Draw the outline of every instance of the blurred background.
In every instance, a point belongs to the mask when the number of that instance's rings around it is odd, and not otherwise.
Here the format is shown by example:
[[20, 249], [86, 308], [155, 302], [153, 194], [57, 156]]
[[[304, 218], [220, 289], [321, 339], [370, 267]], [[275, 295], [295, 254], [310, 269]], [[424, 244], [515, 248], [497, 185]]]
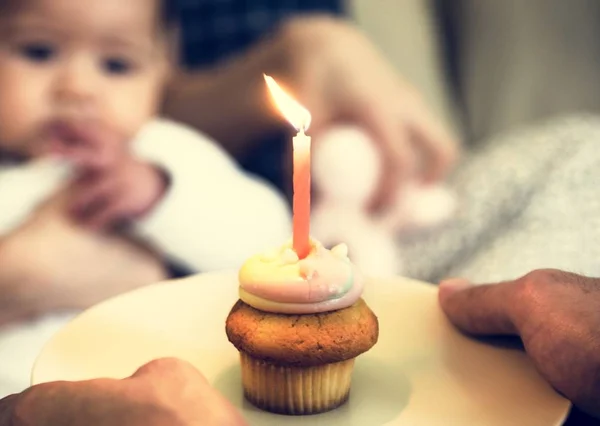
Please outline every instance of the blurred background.
[[351, 0], [352, 14], [359, 24], [383, 50], [397, 69], [424, 93], [434, 109], [460, 134], [468, 140], [479, 140], [518, 126], [569, 113], [598, 110], [600, 106], [600, 3], [593, 0], [532, 0], [528, 1], [510, 0], [503, 1], [485, 0]]

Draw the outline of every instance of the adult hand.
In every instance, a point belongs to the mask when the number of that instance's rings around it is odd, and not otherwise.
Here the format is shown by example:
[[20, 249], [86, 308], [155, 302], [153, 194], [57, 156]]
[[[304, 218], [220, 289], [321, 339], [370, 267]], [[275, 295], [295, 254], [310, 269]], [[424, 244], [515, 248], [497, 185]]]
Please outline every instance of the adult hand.
[[[172, 92], [166, 107], [176, 118], [196, 124], [225, 144], [255, 137], [278, 125], [289, 126], [274, 107], [264, 83], [263, 73], [270, 74], [311, 112], [313, 119], [309, 133], [317, 141], [320, 133], [339, 123], [361, 125], [379, 146], [384, 164], [381, 183], [372, 205], [377, 208], [390, 203], [403, 179], [413, 179], [432, 182], [441, 179], [457, 159], [458, 145], [429, 110], [416, 90], [400, 78], [379, 52], [359, 30], [345, 21], [321, 16], [292, 18], [270, 37], [242, 56], [204, 74], [204, 83], [193, 78]], [[199, 105], [192, 100], [205, 98], [205, 105]], [[203, 118], [195, 118], [201, 109]], [[219, 104], [226, 104], [227, 108], [220, 108]]]
[[389, 204], [403, 180], [434, 182], [442, 178], [457, 158], [457, 144], [429, 110], [418, 92], [400, 77], [365, 35], [356, 28], [344, 21], [321, 17], [297, 18], [283, 26], [274, 47], [273, 74], [290, 87], [295, 95], [311, 112], [314, 117], [311, 132], [318, 144], [319, 134], [339, 122], [355, 124], [363, 127], [378, 145], [381, 155], [383, 167], [382, 179], [372, 204], [377, 208]]
[[600, 418], [600, 280], [555, 270], [536, 270], [517, 280], [498, 284], [471, 287], [465, 280], [450, 280], [442, 283], [439, 292], [441, 306], [451, 322], [461, 330], [474, 335], [520, 335], [526, 350], [541, 374], [552, 386], [580, 408]]
[[247, 424], [241, 416], [226, 399], [215, 391], [201, 374], [188, 363], [173, 359], [160, 359], [152, 362], [142, 367], [129, 378], [122, 380], [99, 379], [81, 382], [57, 382], [38, 385], [27, 390], [21, 394], [10, 396], [0, 401], [0, 425], [23, 426], [51, 426], [76, 425], [113, 426], [117, 425], [138, 426], [242, 426]]

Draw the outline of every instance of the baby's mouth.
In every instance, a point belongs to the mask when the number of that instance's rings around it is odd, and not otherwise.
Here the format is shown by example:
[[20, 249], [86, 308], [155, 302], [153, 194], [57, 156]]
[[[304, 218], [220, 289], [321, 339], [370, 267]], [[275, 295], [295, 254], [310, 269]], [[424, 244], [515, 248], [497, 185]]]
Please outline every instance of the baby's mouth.
[[[52, 145], [59, 145], [71, 146], [79, 144], [84, 144], [89, 140], [90, 136], [89, 132], [85, 130], [85, 126], [78, 123], [63, 121], [58, 121], [50, 124], [48, 127], [48, 135]], [[55, 149], [59, 147], [54, 146]]]
[[61, 142], [69, 144], [75, 144], [82, 141], [85, 137], [84, 133], [81, 126], [70, 123], [64, 122], [58, 122], [50, 124], [48, 133], [52, 139], [60, 140]]

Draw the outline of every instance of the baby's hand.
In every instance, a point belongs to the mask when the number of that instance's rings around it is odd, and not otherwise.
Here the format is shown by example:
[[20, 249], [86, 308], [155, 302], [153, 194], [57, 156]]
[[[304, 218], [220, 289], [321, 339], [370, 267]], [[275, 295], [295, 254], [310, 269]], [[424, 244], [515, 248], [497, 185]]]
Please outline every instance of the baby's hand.
[[163, 196], [167, 185], [166, 175], [159, 169], [150, 164], [143, 162], [128, 155], [126, 159], [121, 160], [115, 166], [100, 170], [84, 171], [81, 177], [75, 183], [73, 187], [71, 210], [76, 219], [85, 225], [95, 229], [106, 229], [140, 218], [153, 209]]
[[77, 178], [70, 189], [71, 202], [69, 211], [79, 222], [94, 229], [107, 229], [138, 218], [149, 212], [163, 196], [167, 183], [166, 175], [159, 169], [135, 158], [130, 151], [127, 138], [94, 123], [64, 123], [55, 127], [50, 152], [66, 159], [74, 164], [77, 171]]

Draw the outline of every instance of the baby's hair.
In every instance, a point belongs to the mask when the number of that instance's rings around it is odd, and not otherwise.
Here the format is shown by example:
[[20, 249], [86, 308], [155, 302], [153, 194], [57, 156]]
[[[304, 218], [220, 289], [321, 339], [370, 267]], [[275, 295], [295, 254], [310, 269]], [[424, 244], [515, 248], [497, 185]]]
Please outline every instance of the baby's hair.
[[[178, 0], [160, 0], [156, 3], [160, 6], [160, 22], [166, 29], [170, 29], [176, 26], [179, 18], [178, 4]], [[0, 0], [0, 11], [4, 12], [10, 10], [8, 7], [18, 5], [18, 1], [12, 0]]]

